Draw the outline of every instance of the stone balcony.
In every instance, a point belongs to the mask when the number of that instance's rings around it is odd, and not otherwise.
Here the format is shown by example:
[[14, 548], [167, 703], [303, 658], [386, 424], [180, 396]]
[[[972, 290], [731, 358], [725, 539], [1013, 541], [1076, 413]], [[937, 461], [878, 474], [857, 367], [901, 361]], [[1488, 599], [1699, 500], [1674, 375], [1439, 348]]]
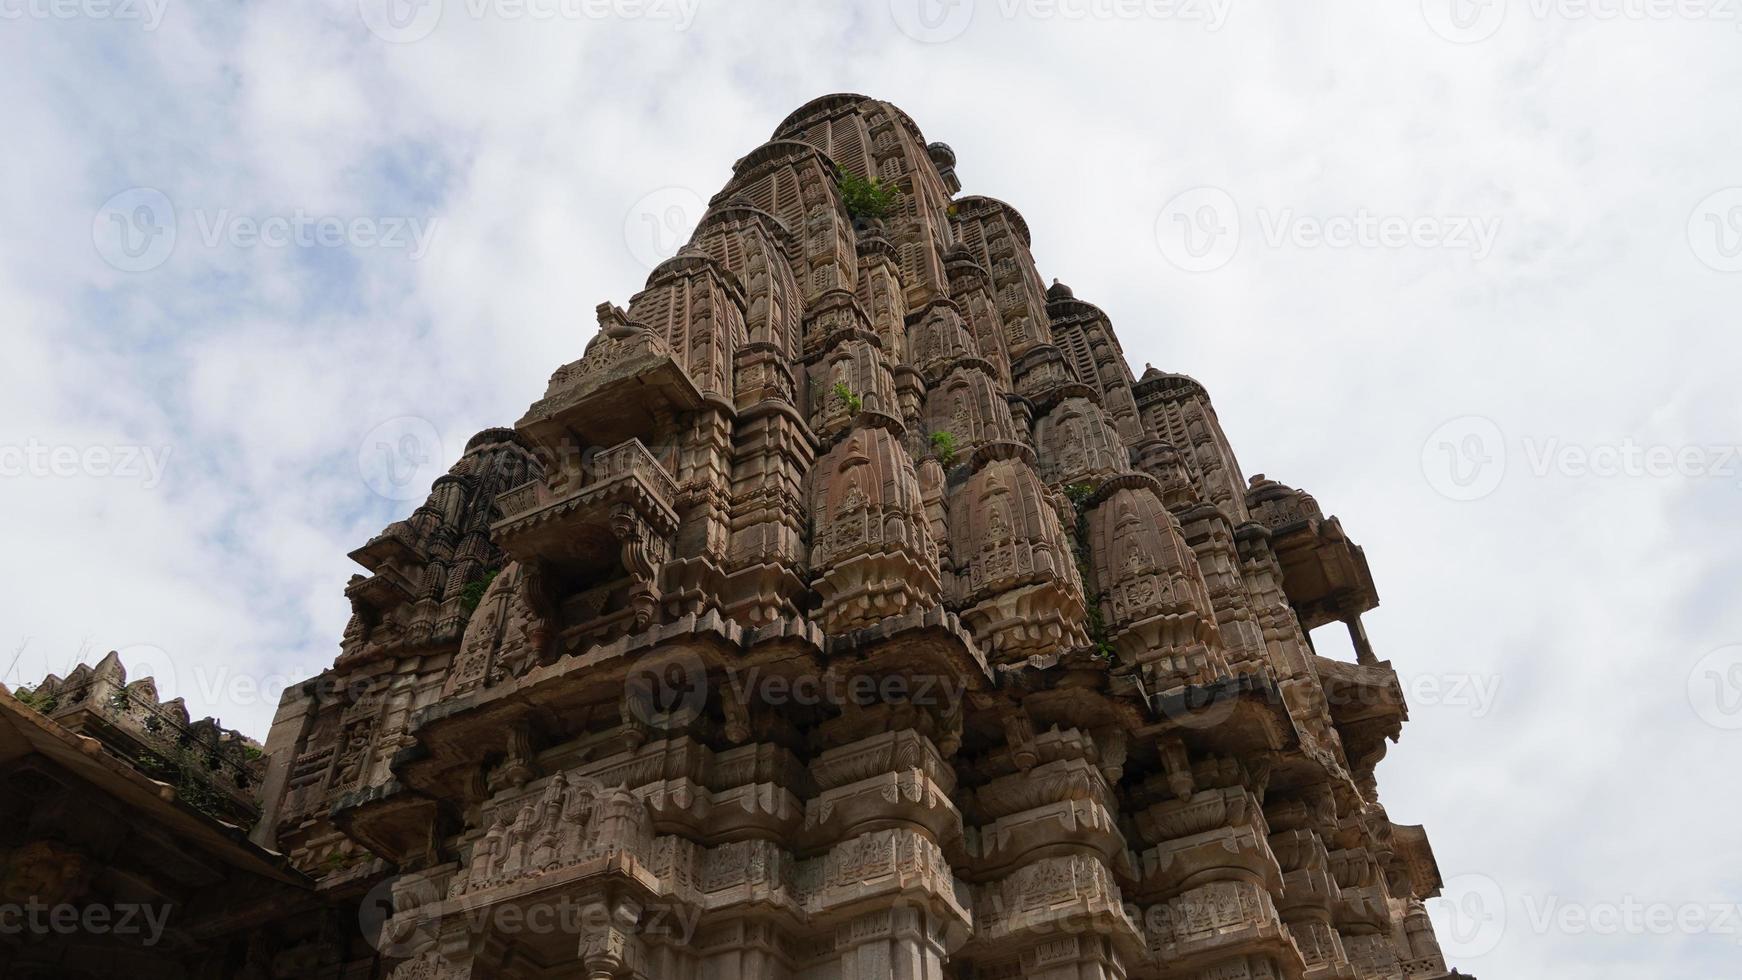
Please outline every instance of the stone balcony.
[[1312, 495], [1258, 475], [1252, 477], [1246, 500], [1254, 519], [1271, 531], [1272, 546], [1284, 571], [1284, 589], [1306, 631], [1334, 621], [1349, 624], [1357, 651], [1366, 659], [1369, 654], [1364, 633], [1359, 632], [1359, 616], [1379, 603], [1375, 585], [1363, 550], [1349, 539], [1337, 517], [1326, 518]]
[[1384, 755], [1387, 743], [1400, 737], [1403, 724], [1408, 718], [1407, 704], [1398, 676], [1389, 662], [1358, 664], [1314, 655], [1312, 661], [1320, 679], [1333, 724], [1344, 745], [1345, 750], [1360, 783], [1370, 782], [1373, 768]]
[[678, 494], [678, 483], [639, 439], [630, 439], [596, 455], [582, 469], [582, 480], [567, 487], [553, 487], [544, 480], [531, 480], [495, 497], [503, 516], [490, 529], [516, 559], [530, 559], [550, 552], [548, 524], [575, 524], [608, 516], [617, 505], [627, 505], [667, 534], [677, 527], [678, 515], [671, 507]]
[[1353, 663], [1315, 655], [1312, 660], [1324, 688], [1334, 721], [1340, 726], [1383, 719], [1389, 726], [1399, 728], [1409, 715], [1398, 676], [1389, 661], [1367, 664]]
[[532, 481], [498, 495], [497, 504], [502, 516], [491, 527], [497, 543], [515, 560], [542, 568], [555, 587], [553, 594], [564, 597], [564, 628], [607, 614], [622, 581], [627, 579], [627, 609], [641, 628], [651, 621], [658, 599], [658, 576], [668, 556], [679, 519], [673, 505], [679, 491], [671, 474], [639, 439], [631, 438], [591, 457], [578, 467], [578, 474], [560, 470], [554, 481]]

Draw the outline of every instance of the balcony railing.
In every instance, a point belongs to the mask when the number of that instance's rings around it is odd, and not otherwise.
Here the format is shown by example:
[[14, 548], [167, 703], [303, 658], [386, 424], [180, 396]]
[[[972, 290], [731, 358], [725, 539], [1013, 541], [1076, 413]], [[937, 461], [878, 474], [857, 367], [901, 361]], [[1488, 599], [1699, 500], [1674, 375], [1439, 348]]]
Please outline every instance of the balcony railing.
[[498, 495], [497, 502], [504, 522], [512, 522], [550, 506], [568, 502], [577, 497], [602, 498], [614, 495], [613, 490], [625, 489], [628, 484], [636, 484], [661, 505], [669, 509], [677, 496], [677, 482], [639, 439], [631, 439], [598, 453], [583, 465], [581, 484], [564, 492], [554, 491], [545, 481], [537, 480], [520, 485]]

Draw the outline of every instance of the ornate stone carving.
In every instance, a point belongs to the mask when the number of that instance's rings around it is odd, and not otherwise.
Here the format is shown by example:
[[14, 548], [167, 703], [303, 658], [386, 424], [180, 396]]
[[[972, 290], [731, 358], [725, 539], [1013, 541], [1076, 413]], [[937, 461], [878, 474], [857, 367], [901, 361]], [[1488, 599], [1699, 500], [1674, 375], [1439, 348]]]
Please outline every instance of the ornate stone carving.
[[811, 493], [812, 531], [811, 562], [815, 587], [822, 596], [823, 627], [830, 632], [850, 630], [935, 604], [938, 595], [937, 560], [913, 464], [895, 434], [883, 426], [859, 426], [820, 459], [812, 475]]
[[502, 799], [486, 809], [487, 830], [474, 847], [469, 863], [454, 879], [450, 891], [453, 897], [488, 890], [528, 877], [540, 875], [587, 860], [623, 853], [645, 861], [651, 852], [652, 830], [645, 804], [624, 788], [607, 788], [592, 779], [558, 772], [535, 795]]
[[[362, 547], [339, 662], [287, 694], [267, 747], [259, 840], [321, 880], [321, 900], [344, 903], [399, 867], [427, 894], [394, 893], [430, 932], [428, 946], [395, 953], [394, 976], [789, 977], [1091, 977], [1116, 980], [1438, 980], [1446, 967], [1420, 903], [1440, 886], [1424, 833], [1392, 822], [1378, 802], [1374, 765], [1405, 717], [1394, 674], [1367, 642], [1359, 618], [1378, 598], [1360, 551], [1309, 494], [1242, 472], [1203, 385], [1153, 368], [1134, 378], [1107, 313], [1059, 283], [1043, 288], [1025, 219], [1004, 201], [961, 194], [955, 156], [892, 104], [843, 93], [808, 102], [737, 163], [689, 242], [622, 309], [605, 303], [583, 355], [560, 368], [514, 428], [481, 432], [417, 510]], [[155, 705], [153, 716], [197, 728], [107, 663], [41, 685], [60, 723], [113, 732], [144, 713], [107, 714], [99, 702], [119, 688]], [[584, 912], [579, 927], [553, 933], [495, 928], [491, 917], [563, 900]], [[1357, 663], [1315, 656], [1305, 631], [1338, 620], [1356, 637]], [[843, 185], [874, 177], [898, 195], [882, 215], [851, 209]], [[337, 951], [280, 961], [335, 975], [380, 970]]]
[[1203, 684], [1228, 673], [1221, 654], [1215, 615], [1197, 560], [1182, 538], [1179, 524], [1162, 504], [1148, 477], [1126, 476], [1103, 483], [1088, 513], [1087, 530], [1093, 577], [1110, 643], [1126, 662], [1148, 665], [1161, 691], [1186, 683]]
[[986, 459], [950, 503], [949, 513], [952, 574], [951, 598], [980, 641], [1004, 660], [1057, 652], [1087, 643], [1081, 581], [1053, 501], [1031, 467], [1027, 447], [1002, 442], [982, 449]]
[[1035, 424], [1035, 440], [1043, 479], [1054, 485], [1092, 484], [1127, 470], [1130, 464], [1124, 445], [1098, 405], [1088, 397], [1077, 395], [1064, 398]]
[[472, 614], [442, 689], [442, 697], [461, 695], [504, 678], [519, 675], [541, 659], [552, 637], [548, 615], [535, 607], [543, 604], [542, 588], [535, 570], [513, 561], [494, 577]]

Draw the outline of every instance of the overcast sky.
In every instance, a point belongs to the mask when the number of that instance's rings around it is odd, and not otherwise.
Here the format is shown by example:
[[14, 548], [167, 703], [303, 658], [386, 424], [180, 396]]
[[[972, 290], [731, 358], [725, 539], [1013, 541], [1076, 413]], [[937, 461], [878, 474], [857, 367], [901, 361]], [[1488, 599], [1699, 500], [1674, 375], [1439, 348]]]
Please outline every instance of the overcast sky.
[[1737, 597], [1742, 263], [1742, 4], [1728, 0], [1360, 0], [1327, 4], [1209, 0], [877, 0], [859, 5], [732, 0], [473, 0], [186, 3], [175, 0], [0, 0], [0, 324], [0, 533], [10, 558], [0, 578], [0, 653], [13, 686], [115, 648], [192, 708], [263, 738], [281, 686], [331, 663], [346, 616], [347, 552], [411, 509], [475, 430], [516, 420], [556, 366], [580, 354], [600, 301], [624, 303], [746, 154], [791, 110], [819, 94], [853, 90], [893, 101], [957, 153], [964, 192], [1005, 198], [1028, 218], [1040, 267], [1110, 313], [1132, 363], [1191, 373], [1207, 385], [1244, 468], [1310, 490], [1367, 551], [1383, 601], [1366, 624], [1410, 693], [1411, 720], [1379, 773], [1391, 818], [1428, 824], [1448, 890], [1434, 914], [1453, 964], [1485, 978], [1735, 977], [1741, 973], [1742, 608]]

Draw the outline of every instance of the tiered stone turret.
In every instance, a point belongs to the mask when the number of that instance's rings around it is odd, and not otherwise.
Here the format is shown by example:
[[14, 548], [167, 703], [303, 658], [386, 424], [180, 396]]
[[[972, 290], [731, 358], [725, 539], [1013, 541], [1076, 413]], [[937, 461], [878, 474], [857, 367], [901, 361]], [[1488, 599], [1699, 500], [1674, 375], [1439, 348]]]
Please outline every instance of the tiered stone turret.
[[[1406, 715], [1395, 674], [1372, 654], [1358, 617], [1378, 602], [1362, 554], [1306, 494], [1242, 472], [1202, 385], [1151, 369], [1134, 378], [1105, 312], [1038, 275], [1026, 222], [1008, 203], [959, 193], [955, 156], [891, 104], [840, 94], [804, 105], [740, 162], [687, 245], [624, 308], [600, 306], [597, 332], [511, 430], [483, 432], [419, 511], [355, 553], [373, 573], [348, 589], [357, 612], [334, 670], [287, 693], [267, 746], [273, 760], [260, 836], [334, 889], [395, 874], [394, 976], [718, 978], [1417, 978], [1447, 975], [1420, 904], [1440, 886], [1424, 834], [1389, 822], [1372, 771]], [[479, 911], [563, 900], [590, 910], [578, 935], [481, 928]], [[1358, 664], [1316, 656], [1307, 631], [1336, 619], [1356, 635]], [[887, 212], [865, 204], [863, 180], [900, 192]]]

